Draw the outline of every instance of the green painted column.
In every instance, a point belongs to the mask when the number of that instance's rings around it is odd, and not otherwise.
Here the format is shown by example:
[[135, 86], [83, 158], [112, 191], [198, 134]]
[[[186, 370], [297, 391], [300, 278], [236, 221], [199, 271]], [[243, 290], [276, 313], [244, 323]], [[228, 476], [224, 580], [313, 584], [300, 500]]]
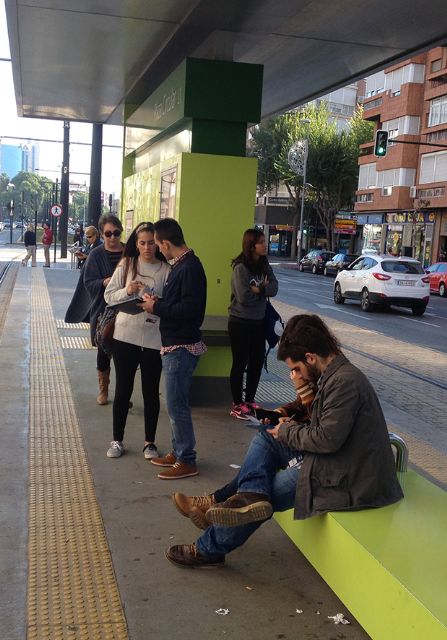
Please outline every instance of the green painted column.
[[125, 160], [123, 175], [123, 198], [122, 219], [127, 231], [140, 221], [168, 216], [176, 218], [183, 229], [187, 244], [192, 247], [203, 262], [208, 282], [208, 301], [203, 329], [208, 351], [201, 359], [196, 372], [192, 392], [193, 402], [229, 403], [230, 399], [228, 377], [232, 361], [226, 329], [230, 293], [231, 259], [240, 252], [242, 235], [245, 229], [253, 226], [257, 167], [256, 159], [246, 157], [247, 125], [260, 121], [263, 66], [219, 61], [187, 58], [142, 105], [126, 105]]

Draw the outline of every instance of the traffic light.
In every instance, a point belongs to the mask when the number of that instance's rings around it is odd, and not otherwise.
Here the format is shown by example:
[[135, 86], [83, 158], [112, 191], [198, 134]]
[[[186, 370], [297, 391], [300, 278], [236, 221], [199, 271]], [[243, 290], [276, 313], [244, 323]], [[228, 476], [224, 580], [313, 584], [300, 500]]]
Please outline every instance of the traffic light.
[[389, 136], [388, 131], [382, 130], [377, 130], [375, 136], [374, 155], [377, 157], [383, 157], [387, 154], [388, 138]]

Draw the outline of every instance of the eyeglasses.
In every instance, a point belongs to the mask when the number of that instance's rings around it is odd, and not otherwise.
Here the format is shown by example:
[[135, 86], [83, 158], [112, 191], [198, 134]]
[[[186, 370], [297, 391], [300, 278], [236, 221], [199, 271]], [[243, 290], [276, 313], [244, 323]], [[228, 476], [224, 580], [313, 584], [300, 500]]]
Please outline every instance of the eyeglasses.
[[105, 237], [109, 238], [113, 236], [116, 237], [120, 237], [122, 233], [120, 230], [117, 229], [113, 231], [105, 231], [104, 234]]

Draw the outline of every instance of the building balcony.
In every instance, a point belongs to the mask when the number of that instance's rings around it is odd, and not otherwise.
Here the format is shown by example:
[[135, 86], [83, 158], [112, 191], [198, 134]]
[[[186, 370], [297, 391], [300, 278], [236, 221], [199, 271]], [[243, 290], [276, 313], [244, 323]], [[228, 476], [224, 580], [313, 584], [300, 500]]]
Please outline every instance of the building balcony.
[[356, 200], [354, 208], [355, 212], [389, 211], [412, 208], [413, 206], [413, 198], [410, 197], [410, 187], [404, 187], [390, 186], [381, 188], [377, 187], [373, 189], [364, 189], [356, 191]]

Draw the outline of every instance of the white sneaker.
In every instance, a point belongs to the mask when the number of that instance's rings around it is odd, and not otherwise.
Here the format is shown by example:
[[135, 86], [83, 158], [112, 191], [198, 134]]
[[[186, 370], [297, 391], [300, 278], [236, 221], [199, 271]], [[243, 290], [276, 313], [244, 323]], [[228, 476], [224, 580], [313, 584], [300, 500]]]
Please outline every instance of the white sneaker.
[[146, 444], [143, 449], [143, 452], [145, 459], [150, 460], [159, 457], [160, 455], [157, 448], [155, 444]]
[[124, 448], [122, 442], [117, 441], [113, 441], [110, 443], [110, 447], [107, 452], [107, 457], [112, 458], [117, 458], [121, 456], [124, 452]]

